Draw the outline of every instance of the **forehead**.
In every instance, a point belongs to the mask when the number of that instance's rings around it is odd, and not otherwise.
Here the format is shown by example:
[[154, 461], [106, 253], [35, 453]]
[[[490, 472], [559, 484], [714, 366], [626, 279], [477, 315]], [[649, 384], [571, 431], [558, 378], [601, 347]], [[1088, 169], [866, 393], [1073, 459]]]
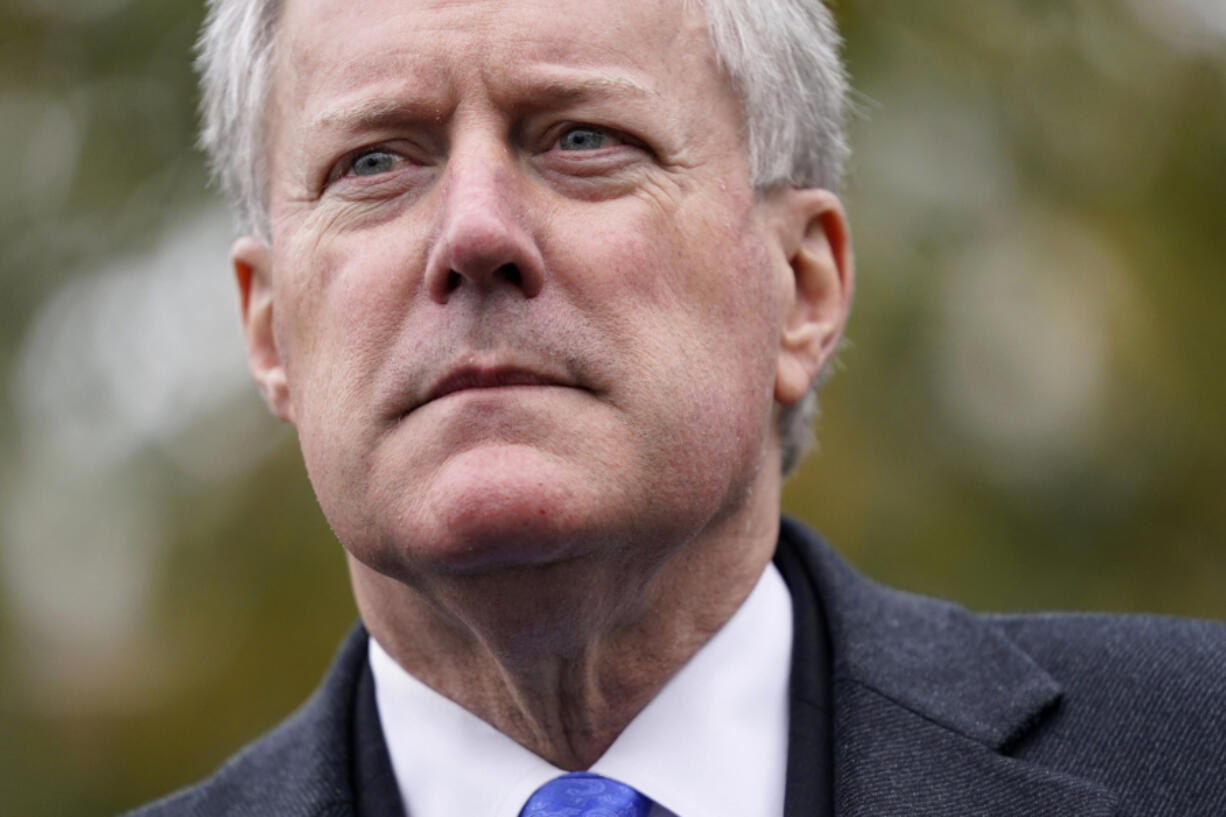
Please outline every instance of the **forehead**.
[[437, 96], [474, 74], [487, 86], [535, 77], [549, 83], [550, 74], [569, 69], [587, 72], [589, 76], [623, 77], [622, 88], [660, 93], [684, 80], [696, 84], [717, 74], [702, 15], [696, 3], [671, 0], [362, 0], [285, 0], [279, 33], [277, 77], [279, 96], [293, 98], [295, 106], [308, 98], [333, 97], [359, 87], [403, 83]]

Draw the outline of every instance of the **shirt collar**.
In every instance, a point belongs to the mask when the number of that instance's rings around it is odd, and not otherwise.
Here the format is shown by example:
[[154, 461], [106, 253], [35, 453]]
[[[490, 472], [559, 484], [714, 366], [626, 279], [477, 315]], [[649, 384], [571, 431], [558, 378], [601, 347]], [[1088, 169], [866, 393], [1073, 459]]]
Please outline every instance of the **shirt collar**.
[[[791, 599], [781, 576], [771, 563], [739, 609], [678, 672], [628, 726], [590, 770], [633, 786], [658, 804], [652, 817], [778, 817], [783, 813], [788, 729], [788, 687], [792, 642]], [[515, 817], [534, 789], [563, 772], [405, 672], [372, 638], [369, 651], [377, 704], [392, 765], [408, 813], [414, 817]]]

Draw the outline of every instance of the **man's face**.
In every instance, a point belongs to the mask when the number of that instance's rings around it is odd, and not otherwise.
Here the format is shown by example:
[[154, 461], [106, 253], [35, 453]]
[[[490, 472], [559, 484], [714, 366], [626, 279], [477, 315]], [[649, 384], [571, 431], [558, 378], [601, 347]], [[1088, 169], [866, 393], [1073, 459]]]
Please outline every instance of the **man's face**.
[[[686, 541], [740, 509], [764, 472], [777, 480], [773, 418], [780, 332], [793, 284], [787, 262], [750, 187], [736, 96], [714, 65], [700, 14], [678, 2], [541, 0], [288, 0], [281, 23], [270, 114], [269, 160], [272, 245], [266, 256], [240, 243], [235, 263], [255, 270], [247, 318], [257, 376], [284, 376], [284, 388], [265, 389], [275, 409], [296, 426], [315, 493], [340, 540], [364, 563], [400, 577], [422, 570], [476, 571], [595, 555], [634, 561], [648, 539]], [[263, 347], [253, 326], [264, 301], [271, 307], [271, 333]]]

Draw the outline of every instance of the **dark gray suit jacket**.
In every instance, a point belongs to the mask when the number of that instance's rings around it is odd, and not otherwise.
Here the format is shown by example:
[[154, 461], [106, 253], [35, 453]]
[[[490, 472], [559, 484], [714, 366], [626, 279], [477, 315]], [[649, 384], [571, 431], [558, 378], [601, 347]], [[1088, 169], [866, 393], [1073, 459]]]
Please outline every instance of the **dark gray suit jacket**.
[[[881, 587], [851, 570], [817, 536], [784, 519], [776, 561], [792, 593], [796, 618], [786, 817], [928, 815], [1003, 817], [1161, 817], [1226, 816], [1226, 627], [1219, 623], [1136, 616], [1062, 615], [979, 616], [954, 605]], [[141, 817], [393, 817], [401, 811], [373, 701], [364, 632], [359, 626], [347, 638], [322, 686], [296, 714], [231, 760], [211, 778], [135, 813]]]

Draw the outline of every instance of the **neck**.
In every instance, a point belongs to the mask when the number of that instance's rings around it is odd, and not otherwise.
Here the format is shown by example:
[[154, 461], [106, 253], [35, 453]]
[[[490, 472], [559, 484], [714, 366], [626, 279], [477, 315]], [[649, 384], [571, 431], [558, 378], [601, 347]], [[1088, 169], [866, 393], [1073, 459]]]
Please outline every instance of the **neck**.
[[350, 556], [350, 568], [360, 612], [370, 633], [404, 669], [560, 769], [587, 770], [675, 673], [729, 619], [750, 592], [774, 551], [778, 519], [772, 506], [768, 512], [729, 520], [687, 541], [646, 577], [626, 564], [593, 564], [585, 560], [466, 576], [447, 575], [406, 583], [375, 571]]

